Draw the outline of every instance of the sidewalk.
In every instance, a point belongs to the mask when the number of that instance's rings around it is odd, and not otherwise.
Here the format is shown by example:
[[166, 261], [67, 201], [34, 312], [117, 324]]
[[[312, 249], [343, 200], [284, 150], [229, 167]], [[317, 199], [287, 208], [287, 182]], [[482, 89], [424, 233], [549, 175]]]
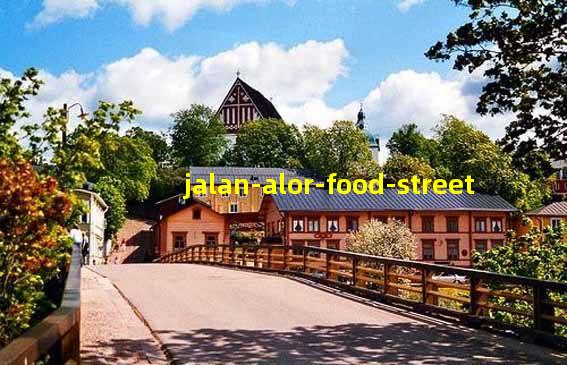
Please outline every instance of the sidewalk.
[[86, 268], [82, 268], [81, 313], [81, 356], [83, 364], [167, 364], [168, 362], [157, 341], [152, 335], [150, 331], [136, 315], [131, 307], [109, 280]]

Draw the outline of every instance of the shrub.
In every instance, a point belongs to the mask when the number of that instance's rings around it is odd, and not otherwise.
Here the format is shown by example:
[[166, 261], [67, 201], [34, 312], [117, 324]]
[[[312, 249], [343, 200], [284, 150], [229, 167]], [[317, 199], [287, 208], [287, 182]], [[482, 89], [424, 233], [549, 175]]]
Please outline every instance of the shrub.
[[45, 286], [49, 281], [61, 275], [61, 267], [69, 261], [71, 242], [64, 225], [72, 207], [70, 199], [58, 189], [56, 181], [52, 178], [40, 179], [30, 164], [23, 160], [12, 161], [4, 159], [0, 161], [0, 348], [31, 326], [39, 313], [43, 313], [55, 309], [56, 302], [45, 295]]
[[415, 258], [417, 245], [415, 237], [406, 225], [399, 222], [392, 222], [387, 224], [377, 221], [370, 221], [360, 227], [359, 231], [350, 233], [346, 238], [347, 250], [349, 251], [371, 255], [410, 260]]

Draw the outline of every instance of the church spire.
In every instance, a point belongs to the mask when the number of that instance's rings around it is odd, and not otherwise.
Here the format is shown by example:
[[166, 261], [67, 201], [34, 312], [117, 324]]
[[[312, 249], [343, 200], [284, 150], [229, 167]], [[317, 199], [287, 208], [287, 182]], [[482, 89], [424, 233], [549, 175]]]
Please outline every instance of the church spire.
[[360, 109], [358, 113], [356, 125], [360, 130], [364, 130], [364, 122], [366, 118], [365, 114], [363, 110], [363, 103], [360, 104]]

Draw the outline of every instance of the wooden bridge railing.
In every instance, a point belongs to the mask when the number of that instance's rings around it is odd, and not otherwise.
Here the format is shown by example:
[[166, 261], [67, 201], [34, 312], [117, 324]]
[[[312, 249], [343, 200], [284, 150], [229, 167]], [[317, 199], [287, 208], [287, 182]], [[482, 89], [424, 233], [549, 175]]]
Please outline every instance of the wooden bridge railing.
[[216, 246], [194, 246], [163, 256], [155, 261], [163, 263], [189, 263], [212, 264], [297, 275], [323, 284], [340, 288], [368, 298], [408, 307], [421, 313], [441, 315], [445, 318], [460, 320], [464, 323], [474, 325], [487, 325], [493, 328], [511, 330], [519, 334], [527, 334], [535, 339], [563, 347], [567, 346], [567, 283], [537, 280], [532, 278], [500, 274], [472, 269], [379, 257], [308, 246], [251, 246], [247, 247], [220, 245]]
[[74, 245], [73, 247], [71, 263], [68, 270], [62, 302], [59, 308], [28, 331], [12, 341], [0, 351], [0, 365], [29, 365], [37, 363], [50, 364], [80, 364], [80, 302], [81, 264], [80, 249]]

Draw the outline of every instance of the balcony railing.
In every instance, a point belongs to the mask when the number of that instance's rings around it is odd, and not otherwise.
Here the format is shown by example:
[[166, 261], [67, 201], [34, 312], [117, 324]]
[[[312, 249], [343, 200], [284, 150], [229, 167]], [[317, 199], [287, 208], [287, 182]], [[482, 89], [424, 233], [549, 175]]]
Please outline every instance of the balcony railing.
[[423, 314], [438, 315], [472, 325], [512, 331], [518, 335], [524, 335], [556, 346], [567, 347], [567, 283], [544, 281], [526, 277], [506, 275], [472, 269], [379, 257], [307, 246], [258, 246], [244, 247], [222, 245], [218, 246], [193, 246], [161, 257], [155, 262], [168, 263], [194, 263], [220, 265], [272, 272], [303, 277], [328, 286], [337, 287], [364, 297], [410, 308]]
[[61, 306], [38, 324], [22, 335], [11, 342], [0, 351], [0, 364], [13, 365], [25, 365], [38, 363], [53, 364], [80, 364], [80, 300], [81, 264], [80, 249], [74, 245], [73, 247], [71, 263], [69, 267]]

